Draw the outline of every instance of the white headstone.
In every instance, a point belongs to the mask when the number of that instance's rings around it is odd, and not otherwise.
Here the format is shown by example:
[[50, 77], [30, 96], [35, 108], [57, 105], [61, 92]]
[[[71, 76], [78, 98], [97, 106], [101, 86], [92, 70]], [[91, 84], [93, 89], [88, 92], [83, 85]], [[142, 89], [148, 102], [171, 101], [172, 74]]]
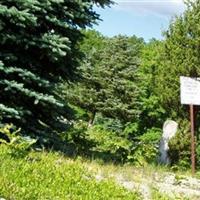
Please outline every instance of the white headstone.
[[163, 126], [163, 132], [162, 137], [160, 143], [159, 149], [160, 153], [160, 162], [164, 164], [168, 164], [170, 163], [170, 159], [168, 155], [169, 146], [168, 145], [170, 139], [174, 136], [175, 136], [176, 133], [178, 128], [178, 123], [172, 120], [169, 120], [165, 121], [165, 122]]

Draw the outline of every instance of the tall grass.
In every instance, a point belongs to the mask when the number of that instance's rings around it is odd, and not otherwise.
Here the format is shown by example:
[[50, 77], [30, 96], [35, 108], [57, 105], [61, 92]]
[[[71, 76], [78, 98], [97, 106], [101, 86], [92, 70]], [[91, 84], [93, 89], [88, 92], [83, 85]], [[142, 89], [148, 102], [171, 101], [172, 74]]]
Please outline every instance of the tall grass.
[[5, 145], [0, 145], [0, 197], [4, 198], [7, 200], [75, 200], [116, 200], [120, 199], [129, 200], [137, 200], [142, 198], [136, 193], [130, 192], [119, 186], [110, 180], [98, 182], [87, 170], [82, 164], [81, 161], [74, 161], [66, 158], [58, 153], [48, 152], [36, 152], [32, 151], [23, 157], [15, 156], [11, 154], [9, 148]]

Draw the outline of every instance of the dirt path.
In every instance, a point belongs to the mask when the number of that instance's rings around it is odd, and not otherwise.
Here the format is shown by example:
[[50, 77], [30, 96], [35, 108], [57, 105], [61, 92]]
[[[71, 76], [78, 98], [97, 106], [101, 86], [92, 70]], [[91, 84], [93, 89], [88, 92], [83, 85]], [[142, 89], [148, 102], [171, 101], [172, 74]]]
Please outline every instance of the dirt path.
[[130, 179], [128, 179], [122, 174], [114, 173], [109, 175], [109, 177], [104, 176], [103, 173], [100, 173], [96, 175], [96, 180], [100, 181], [103, 180], [107, 178], [111, 178], [116, 181], [116, 183], [131, 191], [136, 191], [140, 192], [144, 200], [153, 200], [152, 196], [152, 192], [153, 190], [157, 190], [158, 192], [167, 196], [171, 199], [184, 199], [199, 200], [200, 198], [200, 180], [195, 178], [185, 176], [177, 177], [175, 174], [171, 173], [165, 173], [161, 175], [157, 173], [155, 173], [153, 177], [149, 176], [150, 177], [143, 177], [139, 181], [135, 181]]

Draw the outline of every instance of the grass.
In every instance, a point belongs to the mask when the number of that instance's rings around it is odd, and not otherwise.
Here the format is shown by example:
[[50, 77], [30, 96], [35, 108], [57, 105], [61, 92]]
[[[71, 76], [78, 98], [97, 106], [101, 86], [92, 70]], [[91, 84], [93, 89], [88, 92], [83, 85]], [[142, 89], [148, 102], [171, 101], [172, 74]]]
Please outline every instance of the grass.
[[162, 165], [156, 165], [150, 164], [152, 165], [139, 166], [137, 167], [130, 164], [122, 165], [117, 165], [112, 163], [108, 163], [98, 162], [98, 160], [89, 161], [85, 159], [81, 158], [80, 158], [82, 163], [89, 169], [92, 173], [97, 174], [101, 173], [103, 176], [112, 178], [113, 177], [120, 174], [127, 180], [131, 181], [132, 180], [139, 183], [144, 179], [149, 179], [150, 180], [155, 178], [155, 176], [159, 176], [159, 179], [161, 179], [167, 174], [171, 173], [175, 173], [177, 178], [178, 177], [182, 177], [191, 176], [191, 174], [190, 170], [180, 171], [181, 170], [173, 172], [169, 167]]
[[64, 156], [58, 153], [48, 152], [35, 152], [33, 151], [23, 157], [11, 154], [9, 148], [4, 145], [0, 145], [0, 197], [9, 200], [81, 200], [119, 200], [117, 199], [133, 200], [142, 199], [137, 192], [130, 192], [121, 187], [111, 180], [102, 181], [98, 182], [88, 171], [86, 167], [82, 163], [79, 159], [75, 161], [64, 157]]
[[[12, 147], [0, 144], [0, 198], [4, 198], [7, 200], [138, 200], [143, 198], [139, 193], [139, 188], [132, 192], [129, 191], [119, 185], [116, 180], [121, 178], [125, 181], [132, 181], [136, 184], [148, 183], [151, 187], [151, 182], [155, 177], [161, 180], [169, 172], [169, 168], [162, 166], [147, 165], [143, 167], [134, 167], [130, 165], [117, 165], [110, 163], [102, 163], [101, 160], [92, 160], [92, 161], [79, 157], [74, 160], [66, 157], [61, 153], [41, 151], [40, 152], [32, 151], [27, 153], [22, 151], [14, 151]], [[161, 194], [157, 189], [152, 186], [151, 191], [152, 200], [170, 200], [172, 199], [165, 194]], [[175, 173], [177, 178], [190, 174], [189, 170], [187, 173], [179, 172]], [[186, 198], [174, 198], [177, 200]], [[97, 181], [97, 176], [101, 178]]]

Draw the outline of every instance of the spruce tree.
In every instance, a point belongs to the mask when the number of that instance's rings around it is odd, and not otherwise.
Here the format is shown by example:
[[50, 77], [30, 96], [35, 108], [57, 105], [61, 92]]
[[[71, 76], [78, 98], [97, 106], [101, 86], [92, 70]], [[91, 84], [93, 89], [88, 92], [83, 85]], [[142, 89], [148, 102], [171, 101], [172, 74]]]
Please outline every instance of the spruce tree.
[[0, 94], [0, 118], [1, 122], [5, 123], [11, 122], [25, 130], [27, 134], [32, 133], [40, 135], [48, 131], [49, 137], [51, 133], [56, 133], [66, 128], [66, 119], [69, 114], [68, 109], [55, 92], [55, 89], [60, 81], [73, 80], [75, 72], [78, 63], [77, 59], [80, 53], [76, 43], [82, 39], [80, 29], [93, 24], [100, 16], [94, 12], [93, 7], [95, 4], [102, 7], [111, 3], [109, 0], [89, 0], [85, 1], [75, 0], [0, 0]]
[[[143, 44], [143, 40], [134, 36], [132, 37], [122, 36], [118, 36], [111, 38], [106, 38], [96, 33], [96, 37], [92, 36], [91, 39], [96, 39], [91, 44], [90, 50], [87, 54], [87, 58], [81, 67], [83, 77], [79, 84], [72, 86], [72, 90], [67, 90], [67, 98], [73, 103], [87, 110], [91, 115], [89, 124], [92, 124], [96, 113], [100, 113], [104, 116], [109, 118], [118, 119], [124, 123], [136, 120], [139, 114], [138, 99], [139, 90], [136, 83], [138, 79], [136, 73], [140, 63], [140, 52]], [[87, 46], [88, 42], [82, 46], [85, 48]], [[103, 45], [100, 45], [100, 40]]]

